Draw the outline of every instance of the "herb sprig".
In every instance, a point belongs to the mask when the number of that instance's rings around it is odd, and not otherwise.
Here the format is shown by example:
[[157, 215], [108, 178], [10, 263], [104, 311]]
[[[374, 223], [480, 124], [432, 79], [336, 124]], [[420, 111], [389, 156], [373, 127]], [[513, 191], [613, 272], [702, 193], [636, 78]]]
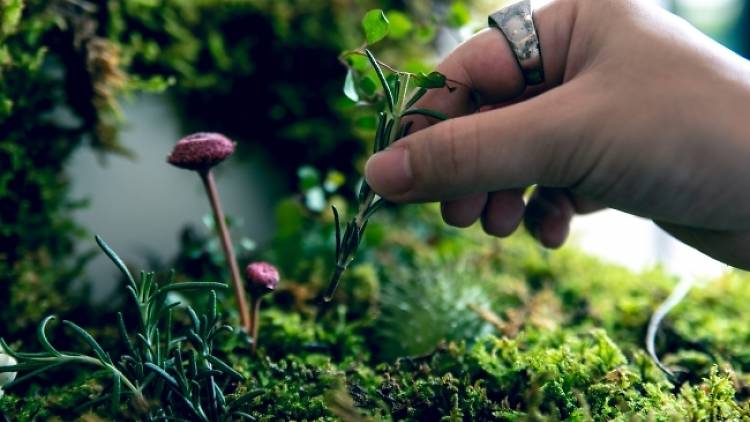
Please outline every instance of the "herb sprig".
[[[373, 149], [373, 154], [382, 151], [407, 134], [411, 127], [412, 121], [403, 122], [405, 117], [419, 115], [438, 120], [444, 120], [448, 117], [437, 111], [413, 107], [430, 89], [447, 87], [447, 78], [438, 72], [416, 74], [397, 70], [378, 61], [372, 52], [367, 48], [345, 52], [341, 55], [342, 61], [350, 67], [344, 85], [344, 92], [353, 101], [362, 102], [359, 95], [360, 90], [366, 94], [373, 91], [371, 81], [366, 77], [358, 76], [355, 68], [348, 59], [351, 56], [364, 55], [377, 78], [382, 96], [369, 96], [375, 100], [367, 104], [376, 108], [377, 120]], [[357, 211], [354, 217], [346, 224], [342, 226], [340, 213], [336, 207], [332, 206], [335, 223], [335, 266], [327, 289], [324, 295], [324, 300], [331, 300], [343, 274], [354, 258], [363, 236], [370, 217], [386, 205], [386, 201], [375, 193], [363, 179], [357, 197]], [[381, 40], [388, 31], [387, 21], [381, 11], [369, 11], [362, 23], [368, 42]], [[384, 68], [389, 72], [388, 77], [384, 72]]]

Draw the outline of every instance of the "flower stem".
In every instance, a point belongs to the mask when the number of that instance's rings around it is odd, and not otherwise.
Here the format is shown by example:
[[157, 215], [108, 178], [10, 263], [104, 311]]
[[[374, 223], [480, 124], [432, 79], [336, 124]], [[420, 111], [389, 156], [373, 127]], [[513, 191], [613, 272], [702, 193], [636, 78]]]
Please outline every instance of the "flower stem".
[[262, 299], [261, 295], [251, 295], [252, 306], [252, 310], [251, 328], [249, 332], [252, 334], [253, 342], [251, 348], [251, 352], [255, 353], [258, 343], [259, 322], [260, 312], [260, 307]]
[[206, 189], [213, 212], [216, 226], [219, 228], [219, 232], [224, 253], [231, 272], [232, 282], [242, 326], [249, 333], [252, 327], [251, 325], [250, 312], [247, 303], [243, 284], [238, 265], [235, 256], [231, 240], [222, 209], [213, 174], [210, 169], [199, 173]]

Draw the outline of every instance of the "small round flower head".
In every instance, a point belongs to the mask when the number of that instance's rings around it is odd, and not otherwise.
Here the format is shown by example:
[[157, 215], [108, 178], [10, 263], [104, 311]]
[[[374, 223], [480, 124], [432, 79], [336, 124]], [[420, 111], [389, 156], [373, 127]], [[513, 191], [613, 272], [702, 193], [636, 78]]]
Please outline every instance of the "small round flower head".
[[[0, 366], [5, 366], [16, 365], [17, 361], [11, 356], [7, 354], [3, 353], [3, 350], [0, 346]], [[0, 388], [8, 384], [16, 378], [17, 372], [4, 372], [0, 374]]]
[[257, 262], [249, 264], [246, 268], [246, 277], [249, 284], [249, 288], [253, 293], [264, 294], [269, 292], [275, 290], [279, 282], [280, 276], [278, 270], [272, 264], [265, 262]]
[[207, 170], [219, 163], [231, 155], [234, 151], [236, 144], [223, 135], [218, 133], [206, 133], [202, 132], [186, 136], [177, 142], [171, 153], [167, 158], [168, 163], [180, 168], [192, 170]]

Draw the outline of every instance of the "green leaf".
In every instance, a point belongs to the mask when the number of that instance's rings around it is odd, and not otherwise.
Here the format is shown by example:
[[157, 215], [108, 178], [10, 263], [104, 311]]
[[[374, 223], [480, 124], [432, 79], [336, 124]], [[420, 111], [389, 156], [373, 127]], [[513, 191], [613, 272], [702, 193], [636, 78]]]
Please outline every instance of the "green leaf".
[[449, 118], [444, 114], [436, 111], [425, 109], [412, 109], [408, 110], [401, 114], [402, 117], [410, 115], [422, 115], [440, 120], [446, 120]]
[[225, 289], [229, 286], [223, 283], [211, 282], [182, 282], [160, 288], [155, 292], [153, 296], [155, 296], [172, 291], [190, 290], [199, 289]]
[[427, 93], [428, 89], [424, 88], [420, 88], [408, 101], [404, 108], [407, 109], [411, 108], [413, 105]]
[[137, 286], [133, 277], [127, 267], [122, 260], [111, 248], [100, 236], [96, 235], [95, 239], [97, 243], [100, 247], [110, 259], [126, 277], [131, 286], [137, 291]]
[[37, 329], [37, 336], [39, 342], [46, 351], [52, 355], [57, 356], [61, 356], [61, 353], [54, 348], [48, 340], [46, 336], [46, 328], [49, 323], [56, 318], [53, 314], [43, 319], [39, 325]]
[[349, 69], [346, 75], [343, 90], [345, 96], [354, 102], [359, 102], [359, 96], [357, 92], [354, 77], [354, 71], [351, 69]]
[[179, 386], [175, 378], [170, 375], [160, 367], [150, 362], [144, 363], [144, 367], [154, 372], [158, 376], [169, 384], [175, 389], [179, 390]]
[[206, 355], [207, 360], [208, 360], [219, 368], [220, 370], [228, 375], [238, 379], [239, 380], [245, 380], [244, 376], [235, 370], [223, 361], [211, 355]]
[[415, 41], [421, 44], [425, 44], [431, 42], [435, 37], [437, 31], [434, 25], [428, 25], [418, 27], [415, 32]]
[[390, 22], [390, 29], [389, 36], [395, 39], [401, 39], [405, 37], [412, 30], [413, 26], [412, 22], [407, 15], [402, 12], [393, 10], [386, 13], [387, 20]]
[[464, 2], [460, 1], [454, 1], [451, 5], [448, 12], [446, 19], [446, 25], [450, 27], [456, 28], [461, 27], [465, 25], [470, 21], [471, 17], [470, 11]]
[[121, 386], [121, 379], [119, 375], [115, 374], [113, 375], [112, 398], [112, 413], [117, 414], [120, 408]]
[[369, 45], [376, 43], [384, 38], [388, 35], [390, 28], [390, 24], [382, 9], [373, 9], [366, 13], [362, 21], [362, 25], [365, 35], [366, 40]]
[[107, 353], [103, 349], [99, 343], [87, 332], [82, 328], [76, 324], [72, 322], [67, 320], [63, 320], [62, 324], [73, 330], [78, 336], [92, 348], [98, 359], [104, 363], [112, 363], [111, 359]]
[[370, 50], [365, 49], [365, 53], [371, 65], [375, 71], [377, 75], [383, 89], [386, 98], [386, 102], [390, 110], [393, 111], [395, 104], [393, 95], [389, 85], [385, 77], [379, 64], [374, 56]]
[[415, 83], [418, 87], [430, 89], [441, 88], [446, 85], [446, 79], [445, 75], [435, 71], [428, 74], [424, 73], [419, 73], [414, 75], [414, 79]]
[[421, 44], [426, 44], [432, 41], [437, 33], [437, 28], [435, 28], [435, 25], [428, 24], [426, 25], [417, 27], [416, 31], [414, 31], [414, 37], [415, 41]]

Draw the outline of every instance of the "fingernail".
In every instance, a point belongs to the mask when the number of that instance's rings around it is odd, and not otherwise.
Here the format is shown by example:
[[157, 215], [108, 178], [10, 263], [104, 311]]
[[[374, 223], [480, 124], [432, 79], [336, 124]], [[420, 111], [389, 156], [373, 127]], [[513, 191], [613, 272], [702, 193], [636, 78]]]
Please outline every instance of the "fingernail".
[[365, 177], [368, 183], [373, 189], [377, 193], [384, 196], [401, 194], [410, 190], [413, 184], [413, 175], [409, 158], [409, 153], [407, 148], [388, 148], [387, 149], [372, 156], [365, 165]]

